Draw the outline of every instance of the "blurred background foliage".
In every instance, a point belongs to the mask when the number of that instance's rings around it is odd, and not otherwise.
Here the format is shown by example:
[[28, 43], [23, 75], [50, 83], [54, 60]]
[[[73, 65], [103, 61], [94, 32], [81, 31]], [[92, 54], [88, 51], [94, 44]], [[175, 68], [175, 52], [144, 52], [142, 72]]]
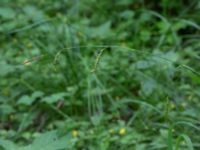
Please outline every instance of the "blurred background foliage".
[[0, 7], [0, 131], [0, 149], [13, 150], [33, 150], [37, 149], [54, 150], [66, 149], [95, 150], [118, 149], [123, 150], [134, 149], [138, 150], [155, 149], [161, 150], [200, 149], [199, 127], [200, 105], [199, 101], [200, 95], [200, 67], [199, 63], [200, 57], [200, 0], [178, 0], [174, 1], [164, 0], [112, 0], [108, 1], [88, 0], [61, 0], [57, 1], [51, 0], [33, 0], [29, 1], [23, 0], [0, 0]]

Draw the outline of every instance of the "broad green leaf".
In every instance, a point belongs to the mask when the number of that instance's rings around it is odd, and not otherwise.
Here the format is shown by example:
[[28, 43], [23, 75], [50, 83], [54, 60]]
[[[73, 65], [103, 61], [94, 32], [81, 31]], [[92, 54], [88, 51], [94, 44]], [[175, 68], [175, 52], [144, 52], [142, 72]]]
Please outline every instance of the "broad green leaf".
[[43, 11], [42, 11], [33, 5], [27, 5], [29, 6], [25, 6], [23, 9], [26, 15], [27, 16], [31, 18], [36, 21], [44, 19], [44, 15]]
[[111, 29], [111, 21], [108, 21], [106, 22], [101, 25], [97, 27], [91, 27], [87, 29], [86, 30], [86, 34], [90, 37], [95, 38], [99, 38], [103, 39], [109, 36], [111, 32], [110, 27]]
[[152, 67], [155, 63], [154, 62], [149, 60], [150, 61], [143, 60], [139, 60], [141, 61], [137, 61], [134, 65], [137, 69], [146, 69]]
[[33, 98], [27, 95], [22, 96], [18, 101], [17, 104], [19, 104], [28, 105], [28, 106], [32, 104], [34, 100]]
[[6, 115], [14, 112], [14, 108], [10, 105], [6, 104], [2, 104], [1, 106], [0, 104], [0, 115]]
[[29, 106], [30, 105], [38, 98], [41, 98], [44, 94], [44, 93], [40, 91], [36, 91], [34, 92], [33, 92], [31, 96], [27, 95], [22, 96], [18, 101], [17, 104], [21, 104]]
[[10, 73], [14, 72], [15, 70], [15, 68], [11, 65], [5, 62], [6, 61], [1, 61], [0, 64], [0, 76], [5, 76], [9, 74]]
[[76, 142], [76, 139], [74, 139], [67, 135], [63, 137], [61, 137], [61, 138], [57, 136], [57, 131], [52, 131], [45, 133], [40, 136], [37, 138], [35, 140], [32, 144], [28, 145], [29, 146], [22, 147], [16, 150], [55, 150], [68, 149], [70, 150]]
[[120, 12], [120, 17], [127, 19], [132, 18], [134, 16], [134, 12], [131, 10], [127, 10], [123, 11], [121, 14]]
[[140, 39], [145, 42], [146, 41], [150, 40], [151, 33], [149, 31], [145, 30], [144, 30], [140, 32]]
[[68, 149], [72, 148], [72, 146], [76, 143], [76, 139], [70, 139], [70, 137], [68, 136], [60, 138], [58, 138], [56, 133], [55, 131], [51, 131], [44, 134], [37, 138], [36, 139], [33, 143], [29, 145], [24, 147], [20, 147], [16, 145], [12, 142], [7, 140], [1, 140], [0, 138], [0, 146], [1, 146], [6, 150], [53, 150]]
[[60, 93], [53, 94], [49, 96], [43, 98], [42, 101], [50, 104], [54, 103], [62, 99], [69, 94], [66, 94], [68, 93], [62, 92]]
[[91, 120], [92, 124], [96, 126], [100, 124], [102, 119], [102, 116], [100, 115], [95, 115], [91, 117]]
[[35, 99], [38, 98], [42, 97], [44, 94], [44, 93], [40, 91], [36, 91], [32, 93], [31, 98]]
[[141, 90], [142, 94], [146, 95], [144, 96], [150, 96], [148, 95], [152, 94], [153, 91], [156, 87], [156, 81], [154, 79], [150, 78], [151, 79], [143, 80], [141, 83]]
[[15, 12], [11, 7], [0, 7], [0, 19], [2, 17], [4, 19], [13, 19], [14, 18], [16, 13]]
[[12, 142], [7, 140], [0, 139], [0, 146], [4, 148], [6, 150], [17, 150], [18, 148], [19, 147]]

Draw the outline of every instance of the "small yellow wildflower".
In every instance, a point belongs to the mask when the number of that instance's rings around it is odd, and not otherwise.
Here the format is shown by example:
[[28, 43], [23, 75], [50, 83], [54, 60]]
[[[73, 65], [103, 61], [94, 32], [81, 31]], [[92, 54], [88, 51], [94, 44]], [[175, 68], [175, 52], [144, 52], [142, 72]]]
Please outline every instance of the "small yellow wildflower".
[[72, 134], [73, 137], [77, 137], [78, 135], [78, 131], [77, 130], [73, 130], [72, 133]]
[[125, 128], [121, 128], [119, 131], [119, 135], [122, 135], [126, 134], [126, 129]]

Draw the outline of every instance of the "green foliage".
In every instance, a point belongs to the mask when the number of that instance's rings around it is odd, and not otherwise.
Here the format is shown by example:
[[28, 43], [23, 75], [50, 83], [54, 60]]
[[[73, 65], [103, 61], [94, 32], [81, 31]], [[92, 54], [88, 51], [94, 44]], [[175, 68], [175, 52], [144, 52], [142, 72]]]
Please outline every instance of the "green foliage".
[[200, 50], [199, 38], [200, 28], [200, 2], [196, 0], [171, 1], [167, 0], [156, 1], [138, 0], [105, 1], [89, 0], [82, 1], [78, 0], [71, 1], [67, 0], [56, 1], [34, 0], [30, 1], [20, 0], [13, 1], [9, 0], [0, 0], [0, 7], [0, 118], [0, 150], [56, 150], [67, 149], [112, 150], [116, 149], [123, 150], [156, 150], [188, 150], [199, 149], [199, 121], [200, 74], [199, 70]]
[[43, 150], [48, 150], [46, 149], [53, 150], [57, 150], [66, 148], [70, 149], [74, 144], [76, 141], [75, 139], [70, 141], [68, 141], [69, 137], [65, 136], [67, 137], [60, 138], [57, 136], [55, 131], [50, 131], [52, 132], [48, 132], [40, 136], [33, 141], [33, 143], [28, 146], [22, 147], [17, 146], [11, 142], [10, 141], [2, 140], [1, 139], [0, 144], [7, 150], [36, 150], [34, 149]]

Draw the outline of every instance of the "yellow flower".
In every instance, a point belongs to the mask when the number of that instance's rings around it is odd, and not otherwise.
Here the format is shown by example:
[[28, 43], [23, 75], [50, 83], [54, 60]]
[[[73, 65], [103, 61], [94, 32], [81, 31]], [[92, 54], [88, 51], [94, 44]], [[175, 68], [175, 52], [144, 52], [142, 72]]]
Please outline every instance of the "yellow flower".
[[126, 129], [125, 128], [121, 128], [119, 131], [119, 135], [122, 135], [126, 134]]
[[72, 133], [72, 134], [73, 137], [77, 137], [78, 135], [78, 131], [77, 130], [73, 130]]

